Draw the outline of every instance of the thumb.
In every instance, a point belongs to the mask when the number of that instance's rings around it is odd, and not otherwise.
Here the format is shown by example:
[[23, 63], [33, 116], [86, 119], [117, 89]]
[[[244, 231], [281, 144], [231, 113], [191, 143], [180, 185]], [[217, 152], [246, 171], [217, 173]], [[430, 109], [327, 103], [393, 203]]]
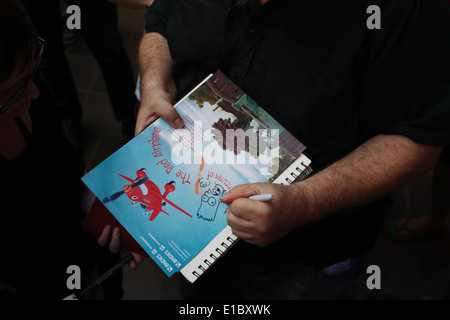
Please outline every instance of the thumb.
[[228, 192], [221, 197], [220, 200], [221, 201], [228, 204], [239, 198], [247, 198], [254, 195], [262, 194], [263, 192], [259, 189], [259, 184], [254, 183], [252, 184], [245, 184], [239, 185], [233, 188]]
[[173, 128], [178, 129], [182, 128], [184, 127], [184, 123], [182, 119], [176, 110], [172, 105], [168, 104], [167, 105], [167, 106], [158, 110], [159, 112], [160, 117], [170, 124]]

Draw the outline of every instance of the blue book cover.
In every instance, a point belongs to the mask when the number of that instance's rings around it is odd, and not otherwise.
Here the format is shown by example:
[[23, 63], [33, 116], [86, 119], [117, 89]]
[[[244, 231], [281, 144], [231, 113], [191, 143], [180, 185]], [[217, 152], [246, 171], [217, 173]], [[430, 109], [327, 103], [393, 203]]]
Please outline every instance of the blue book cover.
[[[305, 147], [222, 73], [217, 71], [198, 86], [187, 96], [174, 106], [186, 124], [183, 129], [174, 129], [163, 120], [159, 119], [84, 176], [82, 180], [165, 273], [170, 276], [179, 271], [188, 263], [227, 226], [227, 214], [229, 207], [220, 201], [220, 197], [236, 185], [255, 182], [274, 182], [304, 151]], [[289, 184], [299, 176], [291, 174], [285, 179]]]

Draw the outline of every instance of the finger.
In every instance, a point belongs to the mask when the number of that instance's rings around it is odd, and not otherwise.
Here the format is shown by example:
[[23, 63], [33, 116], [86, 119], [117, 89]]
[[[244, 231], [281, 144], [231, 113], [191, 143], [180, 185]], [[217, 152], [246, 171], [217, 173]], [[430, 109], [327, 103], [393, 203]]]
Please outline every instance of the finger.
[[135, 131], [135, 135], [137, 135], [151, 124], [160, 117], [163, 119], [173, 127], [176, 128], [180, 128], [184, 127], [184, 123], [182, 119], [176, 110], [173, 105], [163, 98], [159, 98], [156, 103], [152, 103], [151, 106], [147, 103], [142, 102], [139, 110], [136, 122]]
[[248, 243], [253, 244], [257, 244], [258, 242], [258, 235], [251, 231], [248, 231], [243, 229], [235, 228], [230, 228], [232, 229], [232, 233], [240, 239]]
[[135, 262], [139, 264], [140, 263], [142, 263], [143, 259], [142, 255], [132, 252], [133, 257]]
[[239, 198], [235, 200], [230, 204], [229, 218], [234, 218], [234, 220], [239, 219], [237, 218], [248, 221], [251, 221], [251, 214], [247, 212], [251, 210], [252, 210], [252, 206], [253, 204], [248, 199], [244, 198]]
[[245, 198], [238, 198], [231, 203], [230, 208], [231, 214], [232, 214], [244, 220], [249, 221], [253, 221], [257, 218], [263, 216], [267, 211], [270, 203], [261, 202], [252, 200]]
[[138, 264], [142, 263], [143, 259], [143, 257], [139, 254], [133, 252], [132, 251], [133, 259], [130, 263], [130, 268], [134, 270], [135, 269], [137, 268]]
[[99, 237], [98, 236], [97, 243], [101, 246], [106, 246], [108, 242], [110, 235], [111, 230], [111, 226], [109, 225], [107, 225], [103, 230]]
[[245, 241], [253, 239], [254, 236], [255, 238], [255, 232], [250, 227], [245, 225], [246, 224], [233, 223], [229, 223], [230, 229], [231, 227], [231, 232], [235, 235], [240, 239], [245, 240]]
[[233, 233], [237, 232], [244, 233], [251, 233], [253, 228], [253, 225], [251, 221], [245, 220], [233, 214], [229, 214], [227, 218], [227, 223], [231, 228], [233, 231]]
[[185, 125], [184, 124], [182, 119], [174, 107], [169, 103], [165, 101], [160, 101], [157, 107], [156, 112], [158, 115], [173, 127], [176, 128], [181, 128]]
[[[133, 260], [130, 261], [128, 265], [129, 265], [130, 269], [134, 270], [135, 269], [137, 268], [137, 264], [139, 264], [143, 261], [143, 257], [139, 254], [132, 252], [131, 253], [133, 256]], [[127, 256], [131, 252], [125, 249], [122, 249], [121, 252], [122, 256]]]
[[129, 265], [130, 269], [134, 270], [137, 269], [137, 264], [136, 259], [135, 261], [134, 259], [130, 261], [128, 265]]
[[109, 246], [110, 251], [113, 253], [118, 253], [120, 249], [121, 246], [120, 241], [120, 228], [114, 228], [112, 234]]
[[130, 261], [129, 265], [130, 269], [135, 270], [137, 267], [137, 265], [135, 261], [133, 260], [131, 261]]
[[232, 233], [237, 237], [240, 239], [245, 241], [249, 243], [252, 243], [253, 239], [254, 241], [254, 236], [251, 234], [244, 231], [243, 231], [232, 229]]
[[233, 188], [228, 192], [221, 197], [220, 200], [225, 203], [230, 203], [239, 198], [247, 198], [253, 195], [255, 195], [264, 193], [259, 190], [259, 184], [254, 183], [252, 184], [245, 184], [239, 185]]

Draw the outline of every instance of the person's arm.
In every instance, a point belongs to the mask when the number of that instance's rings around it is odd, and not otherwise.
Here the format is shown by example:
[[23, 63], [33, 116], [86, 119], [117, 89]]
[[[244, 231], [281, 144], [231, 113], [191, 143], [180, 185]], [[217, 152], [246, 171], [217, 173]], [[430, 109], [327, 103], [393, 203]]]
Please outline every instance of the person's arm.
[[[296, 227], [317, 221], [329, 215], [347, 209], [370, 203], [384, 196], [429, 171], [434, 167], [438, 160], [442, 147], [418, 144], [403, 136], [397, 135], [379, 135], [366, 142], [350, 154], [302, 182], [287, 186], [264, 183], [252, 184], [237, 186], [221, 198], [222, 202], [231, 203], [228, 223], [236, 235], [247, 242], [261, 246], [267, 246], [280, 238]], [[270, 202], [260, 202], [247, 199], [251, 194], [273, 193], [276, 198]]]
[[[97, 238], [97, 242], [100, 246], [104, 247], [108, 246], [110, 251], [115, 254], [121, 251], [121, 256], [125, 256], [131, 253], [127, 250], [121, 248], [120, 228], [117, 227], [113, 229], [110, 225], [106, 225], [103, 230], [99, 237]], [[133, 256], [133, 260], [129, 261], [129, 267], [132, 269], [136, 269], [138, 264], [143, 261], [143, 257], [137, 253], [131, 252]]]
[[161, 34], [155, 32], [145, 33], [140, 43], [138, 56], [141, 76], [141, 83], [140, 87], [141, 93], [141, 102], [136, 125], [135, 134], [139, 133], [159, 117], [161, 117], [174, 127], [179, 128], [183, 126], [183, 122], [176, 111], [173, 107], [174, 101], [176, 97], [176, 87], [172, 77], [172, 71], [173, 63], [167, 41]]

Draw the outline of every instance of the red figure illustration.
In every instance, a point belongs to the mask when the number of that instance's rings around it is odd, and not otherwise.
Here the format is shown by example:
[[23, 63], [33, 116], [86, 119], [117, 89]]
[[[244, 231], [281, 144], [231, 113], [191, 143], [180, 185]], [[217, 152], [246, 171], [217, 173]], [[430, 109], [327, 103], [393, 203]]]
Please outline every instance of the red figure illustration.
[[146, 173], [146, 169], [144, 168], [137, 171], [137, 178], [134, 180], [120, 174], [118, 175], [131, 183], [124, 186], [123, 190], [103, 199], [103, 204], [114, 200], [125, 194], [131, 201], [133, 206], [140, 205], [144, 210], [144, 214], [150, 215], [149, 221], [153, 221], [161, 212], [170, 215], [161, 208], [167, 204], [167, 203], [192, 218], [191, 215], [181, 208], [167, 199], [168, 194], [175, 191], [175, 183], [173, 180], [164, 186], [165, 191], [162, 195], [158, 186], [149, 179]]

